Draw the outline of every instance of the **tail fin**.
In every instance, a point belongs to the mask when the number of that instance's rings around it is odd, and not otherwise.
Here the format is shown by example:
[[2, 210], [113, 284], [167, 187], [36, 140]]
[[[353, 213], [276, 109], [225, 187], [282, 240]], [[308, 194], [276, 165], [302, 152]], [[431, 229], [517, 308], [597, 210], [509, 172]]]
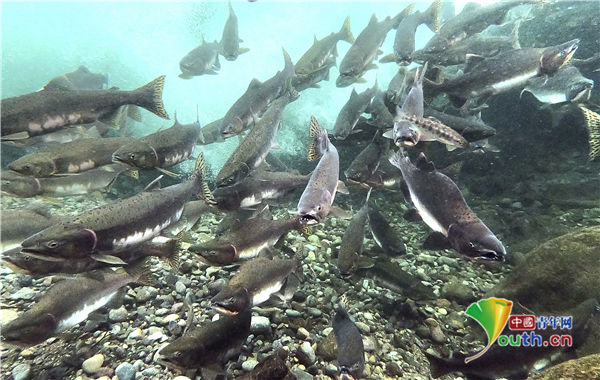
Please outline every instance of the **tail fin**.
[[338, 31], [338, 36], [340, 40], [343, 40], [349, 43], [354, 43], [355, 39], [351, 31], [350, 24], [350, 18], [351, 17], [347, 16], [339, 32]]
[[294, 65], [288, 53], [285, 49], [286, 48], [282, 48], [284, 59], [285, 65], [283, 71], [283, 72], [290, 73], [292, 73], [289, 75], [293, 75], [295, 72]]
[[144, 108], [162, 118], [169, 119], [169, 117], [164, 107], [162, 99], [162, 95], [165, 79], [165, 75], [162, 75], [145, 85], [133, 91], [135, 93], [139, 95], [135, 104]]
[[389, 160], [390, 163], [398, 168], [400, 168], [403, 163], [402, 161], [404, 160], [404, 153], [402, 149], [400, 149], [400, 150], [390, 157]]
[[588, 132], [589, 136], [589, 145], [590, 149], [589, 156], [589, 160], [593, 161], [600, 156], [600, 115], [597, 113], [581, 105], [579, 107], [583, 114]]
[[153, 276], [151, 270], [151, 258], [145, 258], [135, 263], [128, 265], [125, 269], [128, 274], [133, 278], [133, 282], [146, 285], [152, 286], [156, 286], [156, 280]]
[[127, 106], [127, 117], [135, 121], [140, 122], [142, 121], [142, 117], [138, 107], [132, 105], [128, 105], [130, 106]]
[[428, 66], [428, 60], [423, 66], [420, 71], [418, 68], [415, 75], [415, 82], [418, 84], [423, 85], [423, 83]]
[[[174, 270], [178, 272], [180, 267], [180, 258], [179, 254], [181, 247], [180, 245], [179, 234], [176, 239], [169, 239], [161, 244], [159, 246], [157, 249], [160, 249], [162, 254], [160, 257], [170, 267]], [[182, 234], [183, 231], [179, 233]]]
[[430, 366], [431, 377], [435, 379], [451, 372], [451, 371], [446, 364], [443, 359], [435, 355], [429, 353], [425, 350], [425, 356], [429, 362]]
[[441, 0], [435, 0], [423, 14], [423, 21], [433, 32], [437, 32], [439, 28], [439, 22], [441, 7]]
[[311, 139], [309, 150], [309, 161], [318, 160], [323, 154], [327, 150], [329, 142], [327, 132], [326, 130], [322, 129], [320, 125], [314, 116], [311, 116], [311, 120], [309, 128], [309, 135]]
[[393, 29], [396, 29], [402, 20], [407, 16], [412, 13], [415, 5], [415, 3], [412, 3], [406, 7], [397, 15], [393, 18]]
[[192, 175], [197, 184], [199, 184], [201, 188], [201, 194], [198, 194], [199, 198], [203, 199], [210, 205], [215, 205], [216, 201], [213, 196], [205, 180], [206, 176], [205, 162], [203, 153], [201, 152], [196, 161], [193, 173]]

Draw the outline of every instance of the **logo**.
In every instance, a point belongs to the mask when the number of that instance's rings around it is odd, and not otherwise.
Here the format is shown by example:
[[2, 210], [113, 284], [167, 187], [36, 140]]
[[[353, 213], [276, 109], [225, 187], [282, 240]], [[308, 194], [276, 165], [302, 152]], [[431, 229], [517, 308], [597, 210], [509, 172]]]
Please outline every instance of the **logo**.
[[[573, 343], [571, 334], [552, 334], [544, 339], [544, 336], [535, 333], [534, 330], [545, 330], [550, 327], [554, 329], [572, 329], [572, 316], [536, 316], [531, 314], [523, 315], [510, 315], [514, 303], [507, 299], [491, 297], [493, 298], [484, 299], [470, 305], [465, 313], [479, 323], [487, 334], [488, 342], [485, 348], [477, 354], [465, 358], [465, 364], [480, 357], [496, 342], [499, 346], [528, 347], [571, 347]], [[501, 334], [507, 325], [510, 332], [523, 331], [510, 335]]]

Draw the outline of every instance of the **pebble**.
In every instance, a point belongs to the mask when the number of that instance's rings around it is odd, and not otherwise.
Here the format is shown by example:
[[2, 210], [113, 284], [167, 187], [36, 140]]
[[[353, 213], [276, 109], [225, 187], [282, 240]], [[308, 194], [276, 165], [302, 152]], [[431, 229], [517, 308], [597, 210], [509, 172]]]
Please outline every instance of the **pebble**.
[[269, 318], [262, 316], [252, 316], [251, 321], [251, 325], [250, 329], [251, 333], [256, 335], [263, 334], [267, 334], [271, 333], [271, 329], [270, 322]]
[[185, 376], [178, 376], [172, 379], [173, 380], [192, 380], [189, 377]]
[[300, 368], [296, 367], [295, 367], [293, 368], [292, 369], [292, 373], [296, 376], [297, 380], [312, 380], [314, 379], [313, 375], [310, 374]]
[[137, 371], [133, 365], [127, 362], [123, 362], [118, 366], [117, 367], [115, 371], [115, 375], [117, 376], [118, 380], [134, 380]]
[[143, 376], [154, 376], [158, 374], [160, 370], [155, 367], [150, 367], [141, 372]]
[[181, 294], [185, 294], [186, 290], [186, 287], [184, 283], [180, 281], [177, 281], [175, 284], [175, 288], [177, 293]]
[[258, 364], [258, 361], [254, 359], [248, 359], [242, 363], [242, 369], [248, 372], [253, 370]]
[[158, 294], [158, 290], [155, 288], [148, 286], [144, 286], [137, 289], [136, 290], [135, 294], [135, 298], [138, 303], [144, 303], [154, 297]]
[[286, 313], [287, 316], [293, 318], [297, 318], [301, 316], [302, 314], [298, 311], [291, 309], [287, 309], [285, 313]]
[[25, 287], [20, 289], [14, 293], [9, 297], [9, 299], [14, 300], [32, 300], [34, 299], [36, 295], [36, 291], [31, 288], [27, 287]]
[[109, 317], [110, 321], [115, 322], [121, 322], [126, 321], [129, 317], [129, 315], [127, 311], [124, 306], [121, 306], [121, 307], [117, 309], [113, 309], [109, 311]]
[[25, 363], [21, 363], [23, 364], [19, 364], [13, 368], [11, 373], [12, 373], [13, 380], [28, 380], [30, 376], [31, 368], [30, 364]]
[[102, 354], [97, 354], [83, 361], [82, 366], [83, 371], [87, 373], [88, 374], [92, 374], [98, 371], [101, 367], [104, 361], [104, 355]]
[[301, 328], [298, 328], [297, 333], [298, 337], [304, 340], [310, 337], [310, 332], [303, 327], [299, 327]]
[[135, 329], [129, 333], [128, 338], [131, 339], [138, 339], [142, 337], [143, 336], [143, 332], [142, 331], [140, 328], [137, 328]]
[[316, 355], [310, 343], [305, 341], [301, 345], [297, 354], [299, 361], [303, 364], [307, 366], [309, 366], [315, 363], [316, 359]]
[[370, 329], [369, 325], [366, 324], [362, 322], [356, 322], [355, 324], [359, 330], [363, 333], [367, 334], [370, 333]]

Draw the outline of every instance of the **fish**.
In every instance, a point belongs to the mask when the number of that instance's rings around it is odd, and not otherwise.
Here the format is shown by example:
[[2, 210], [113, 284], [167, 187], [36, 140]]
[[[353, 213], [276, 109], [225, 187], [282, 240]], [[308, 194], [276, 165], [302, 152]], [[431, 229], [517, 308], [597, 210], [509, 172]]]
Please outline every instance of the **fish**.
[[373, 176], [379, 167], [382, 158], [386, 156], [389, 149], [389, 140], [382, 137], [380, 132], [378, 131], [373, 138], [373, 139], [354, 159], [344, 173], [348, 182], [360, 183], [364, 183]]
[[540, 102], [546, 104], [555, 104], [567, 102], [579, 103], [583, 103], [590, 99], [592, 89], [594, 85], [594, 81], [583, 76], [575, 66], [568, 66], [560, 69], [551, 76], [537, 77], [530, 79], [526, 86], [521, 92], [521, 98], [525, 92], [530, 93]]
[[295, 72], [298, 77], [303, 77], [308, 76], [324, 68], [332, 61], [334, 66], [337, 55], [337, 43], [340, 41], [345, 41], [351, 44], [355, 41], [354, 37], [351, 31], [349, 16], [346, 17], [340, 30], [336, 33], [332, 33], [318, 41], [315, 36], [313, 44], [302, 56], [297, 62], [295, 66]]
[[296, 74], [292, 79], [292, 87], [299, 91], [299, 92], [309, 88], [319, 88], [321, 87], [317, 84], [321, 81], [325, 80], [329, 81], [330, 75], [330, 68], [336, 65], [335, 58], [329, 58], [320, 68], [311, 73], [304, 75], [300, 75]]
[[46, 85], [44, 85], [40, 91], [67, 90], [100, 90], [105, 88], [108, 83], [108, 76], [105, 74], [93, 73], [86, 67], [82, 65], [75, 71], [58, 76], [49, 81]]
[[377, 91], [377, 82], [373, 87], [358, 94], [354, 88], [352, 91], [349, 100], [344, 104], [337, 117], [331, 135], [337, 140], [344, 140], [350, 135], [358, 122], [359, 118], [367, 109], [370, 104], [373, 97]]
[[337, 379], [344, 380], [352, 380], [362, 378], [365, 364], [363, 340], [360, 331], [356, 325], [352, 320], [345, 307], [342, 300], [335, 309], [336, 311], [332, 321], [332, 325], [337, 344], [337, 359], [339, 366], [340, 373]]
[[479, 33], [468, 37], [457, 44], [447, 49], [437, 52], [427, 52], [423, 50], [419, 50], [415, 51], [413, 57], [415, 61], [424, 62], [428, 62], [433, 65], [451, 66], [465, 63], [467, 54], [472, 54], [483, 57], [491, 57], [499, 53], [510, 50], [521, 49], [518, 32], [521, 20], [514, 22], [511, 34], [507, 36], [491, 36], [483, 33]]
[[[4, 252], [16, 248], [20, 247], [22, 241], [34, 234], [44, 229], [57, 222], [58, 218], [51, 215], [48, 208], [37, 205], [33, 205], [21, 209], [7, 210], [2, 210], [0, 222], [2, 229], [0, 236], [0, 251]], [[4, 174], [2, 178], [4, 181]], [[4, 191], [4, 185], [2, 187]]]
[[217, 187], [228, 186], [240, 181], [245, 178], [262, 164], [272, 147], [281, 122], [281, 117], [286, 106], [297, 99], [299, 95], [291, 86], [288, 93], [278, 98], [271, 103], [261, 118], [257, 120], [252, 128], [231, 155], [217, 175], [216, 180]]
[[509, 10], [519, 5], [539, 2], [535, 0], [518, 0], [514, 1], [503, 1], [498, 3], [490, 4], [486, 6], [468, 7], [463, 8], [463, 11], [443, 24], [435, 35], [428, 41], [423, 49], [426, 52], [441, 52], [454, 46], [468, 37], [473, 35], [482, 31], [490, 25], [503, 23]]
[[260, 304], [268, 300], [270, 296], [283, 288], [287, 277], [297, 270], [298, 262], [294, 259], [270, 259], [258, 257], [243, 264], [238, 271], [229, 281], [221, 291], [211, 299], [211, 304], [214, 309], [220, 313], [225, 314], [237, 314], [246, 312], [252, 307]]
[[408, 15], [412, 12], [414, 5], [411, 4], [393, 18], [388, 17], [379, 23], [374, 13], [368, 24], [358, 36], [340, 63], [339, 70], [340, 74], [336, 81], [336, 87], [346, 87], [354, 83], [359, 83], [366, 82], [362, 75], [368, 70], [377, 68], [373, 61], [379, 53], [379, 48], [383, 43], [389, 31], [397, 27], [400, 22]]
[[532, 78], [545, 75], [552, 75], [569, 62], [570, 59], [577, 49], [579, 42], [578, 38], [561, 44], [544, 48], [526, 48], [507, 51], [498, 54], [492, 57], [484, 58], [470, 55], [467, 59], [463, 74], [457, 77], [444, 80], [441, 84], [431, 84], [426, 90], [432, 97], [435, 93], [446, 92], [454, 105], [461, 108], [461, 113], [466, 114], [485, 102], [490, 97], [514, 89], [523, 89]]
[[167, 168], [185, 161], [192, 158], [197, 143], [203, 139], [202, 130], [199, 122], [188, 124], [180, 124], [175, 114], [175, 122], [170, 128], [153, 133], [122, 145], [113, 151], [111, 158], [113, 162], [124, 164], [138, 169], [163, 168]]
[[472, 141], [478, 141], [496, 135], [496, 129], [486, 124], [480, 117], [473, 115], [464, 117], [453, 115], [436, 110], [430, 107], [425, 107], [424, 116], [433, 120], [437, 120], [453, 129], [453, 130], [457, 132], [471, 144]]
[[2, 140], [35, 136], [45, 134], [68, 126], [109, 119], [118, 111], [121, 106], [131, 104], [144, 108], [162, 118], [169, 119], [162, 102], [162, 94], [165, 76], [164, 75], [133, 91], [121, 91], [116, 89], [80, 91], [47, 90], [10, 98], [6, 98], [1, 101], [1, 134]]
[[596, 53], [589, 57], [584, 59], [577, 59], [573, 58], [571, 61], [572, 65], [579, 69], [583, 74], [585, 76], [591, 76], [595, 74], [597, 75], [600, 70], [600, 52], [596, 52]]
[[386, 219], [374, 205], [370, 204], [368, 206], [368, 221], [370, 230], [374, 240], [379, 247], [382, 248], [386, 255], [391, 257], [406, 254], [406, 246], [398, 234], [390, 225]]
[[195, 76], [199, 76], [205, 74], [216, 75], [221, 67], [218, 56], [221, 48], [219, 43], [215, 41], [211, 43], [207, 43], [203, 36], [202, 40], [202, 44], [189, 52], [183, 57], [179, 63], [181, 74], [178, 76], [183, 79], [190, 79]]
[[584, 117], [586, 127], [588, 132], [589, 152], [588, 157], [589, 161], [593, 161], [600, 156], [600, 115], [597, 113], [585, 107], [585, 106], [580, 105], [578, 106]]
[[36, 177], [17, 175], [3, 175], [1, 180], [2, 186], [2, 193], [13, 196], [28, 198], [37, 196], [52, 197], [62, 197], [74, 195], [88, 194], [98, 190], [103, 190], [108, 189], [112, 186], [119, 175], [124, 174], [137, 179], [138, 172], [132, 171], [130, 167], [119, 164], [111, 164], [102, 166], [77, 174], [66, 176]]
[[[0, 259], [12, 272], [36, 276], [44, 276], [58, 274], [74, 274], [87, 272], [107, 267], [113, 265], [103, 262], [97, 261], [90, 257], [63, 261], [48, 261], [21, 254], [20, 247], [3, 252], [0, 256]], [[179, 251], [178, 240], [158, 236], [158, 237], [122, 252], [116, 253], [114, 256], [121, 260], [123, 264], [134, 264], [147, 257], [153, 256], [162, 260], [175, 270], [179, 270]]]
[[347, 227], [343, 235], [337, 259], [337, 265], [340, 275], [346, 277], [351, 275], [360, 267], [360, 261], [363, 250], [363, 244], [365, 233], [365, 227], [368, 217], [368, 211], [369, 207], [368, 202], [371, 193], [370, 189], [363, 206], [354, 214]]
[[202, 126], [202, 135], [203, 139], [199, 139], [197, 142], [198, 145], [208, 145], [217, 142], [224, 142], [226, 138], [221, 134], [221, 130], [222, 118], [209, 123]]
[[496, 146], [490, 143], [488, 139], [487, 138], [475, 141], [469, 143], [469, 150], [474, 153], [479, 154], [488, 153], [499, 153], [500, 149]]
[[430, 287], [423, 284], [420, 278], [406, 270], [396, 261], [393, 261], [389, 258], [380, 258], [374, 261], [374, 265], [364, 271], [372, 276], [376, 283], [397, 293], [406, 295], [415, 300], [433, 300], [439, 298]]
[[[303, 227], [298, 218], [291, 218], [275, 220], [271, 220], [260, 217], [255, 217], [238, 222], [233, 225], [230, 230], [211, 240], [190, 246], [187, 250], [202, 258], [202, 260], [210, 265], [229, 265], [236, 262], [255, 258], [264, 250], [270, 250], [280, 242], [285, 237], [287, 233], [293, 230], [301, 230]], [[247, 231], [252, 231], [251, 235]]]
[[158, 236], [166, 228], [180, 219], [186, 202], [194, 195], [201, 197], [211, 203], [212, 198], [205, 181], [205, 167], [203, 154], [200, 154], [190, 179], [181, 183], [160, 189], [145, 191], [131, 197], [98, 207], [57, 223], [24, 240], [21, 244], [23, 253], [32, 257], [49, 261], [62, 261], [72, 259], [91, 257], [96, 260], [111, 263], [122, 263], [113, 253], [126, 250], [133, 246]]
[[272, 102], [286, 93], [295, 74], [294, 66], [289, 55], [285, 49], [282, 49], [285, 63], [284, 69], [278, 72], [272, 77], [264, 82], [261, 82], [255, 78], [251, 81], [246, 91], [229, 109], [221, 121], [221, 134], [226, 138], [240, 133], [249, 128], [259, 120], [254, 119], [261, 116]]
[[453, 0], [449, 1], [442, 1], [440, 12], [440, 25], [442, 25], [448, 21], [450, 19], [454, 17], [456, 12], [454, 2]]
[[199, 223], [201, 216], [208, 212], [213, 212], [213, 205], [203, 200], [193, 200], [185, 203], [181, 218], [176, 222], [165, 229], [161, 234], [163, 235], [169, 235], [175, 238], [181, 231], [188, 231], [194, 228]]
[[61, 333], [87, 319], [90, 313], [109, 303], [115, 296], [119, 289], [131, 283], [149, 283], [148, 277], [148, 262], [144, 261], [126, 269], [92, 271], [71, 279], [66, 279], [57, 283], [48, 290], [36, 303], [15, 319], [2, 326], [2, 341], [7, 344], [24, 347], [34, 346], [43, 342], [47, 339]]
[[366, 187], [380, 188], [393, 189], [400, 188], [404, 182], [401, 174], [396, 167], [390, 163], [386, 157], [382, 158], [376, 171], [368, 178], [364, 180], [361, 184]]
[[406, 82], [405, 78], [408, 72], [405, 66], [400, 66], [397, 73], [392, 78], [389, 83], [387, 89], [385, 93], [385, 100], [384, 102], [390, 111], [395, 111], [396, 107], [401, 104], [402, 98], [406, 91]]
[[183, 372], [188, 369], [215, 368], [222, 370], [226, 363], [238, 355], [250, 332], [252, 311], [248, 310], [234, 315], [223, 315], [216, 319], [190, 329], [183, 335], [159, 350], [159, 362], [168, 367]]
[[136, 139], [129, 137], [114, 137], [116, 138], [82, 139], [59, 145], [55, 145], [44, 148], [38, 151], [24, 156], [8, 164], [9, 169], [20, 174], [39, 178], [67, 174], [79, 173], [106, 165], [111, 164], [113, 152]]
[[227, 61], [235, 61], [238, 56], [251, 50], [247, 48], [240, 48], [239, 43], [243, 41], [239, 38], [238, 23], [237, 17], [232, 6], [231, 1], [229, 1], [229, 16], [225, 24], [220, 42], [219, 43], [219, 52]]
[[[455, 372], [461, 372], [468, 379], [492, 379], [501, 378], [518, 379], [527, 378], [529, 372], [536, 362], [549, 357], [554, 353], [561, 351], [560, 347], [530, 345], [526, 346], [501, 346], [494, 343], [485, 354], [477, 359], [465, 363], [465, 359], [470, 356], [459, 353], [455, 353], [452, 358], [444, 358], [426, 350], [425, 355], [430, 364], [432, 378], [436, 378]], [[574, 344], [580, 345], [587, 339], [585, 326], [597, 313], [598, 300], [590, 299], [581, 303], [565, 314], [573, 317], [573, 329], [569, 330], [569, 334], [573, 337]], [[547, 342], [552, 334], [556, 334], [556, 330], [551, 328], [545, 329], [536, 329], [534, 333], [541, 337], [543, 342]], [[521, 306], [517, 314], [534, 314]], [[508, 326], [504, 329], [503, 334], [513, 335]], [[543, 314], [534, 313], [540, 315], [554, 314], [552, 312]]]
[[413, 54], [415, 51], [415, 36], [417, 28], [422, 24], [426, 24], [435, 33], [439, 27], [439, 15], [441, 8], [442, 0], [434, 0], [430, 6], [423, 12], [417, 11], [406, 16], [397, 27], [393, 47], [393, 54], [392, 54], [381, 59], [380, 62], [395, 62], [400, 65], [407, 65], [411, 63], [413, 59]]
[[310, 129], [311, 144], [309, 150], [309, 161], [320, 159], [308, 182], [300, 198], [298, 205], [298, 214], [302, 221], [307, 224], [315, 224], [321, 222], [330, 212], [338, 189], [339, 175], [339, 156], [336, 148], [329, 140], [327, 131], [322, 128], [314, 116], [311, 116]]
[[293, 192], [299, 188], [305, 187], [311, 177], [311, 174], [306, 175], [296, 174], [288, 172], [273, 172], [258, 170], [253, 173], [241, 181], [230, 186], [219, 187], [213, 190], [213, 194], [217, 208], [223, 211], [234, 211], [240, 209], [249, 209], [260, 204], [265, 201], [278, 199]]
[[380, 91], [382, 90], [378, 90], [373, 97], [371, 102], [366, 110], [371, 116], [367, 121], [370, 124], [374, 126], [379, 129], [387, 130], [393, 128], [394, 122], [394, 117], [386, 104], [386, 92]]
[[77, 140], [89, 138], [100, 138], [105, 136], [111, 128], [109, 125], [99, 121], [97, 121], [92, 123], [70, 127], [53, 132], [23, 139], [2, 141], [3, 144], [19, 147], [36, 147], [40, 149], [52, 145], [68, 143]]
[[421, 151], [414, 165], [405, 155], [400, 151], [390, 158], [390, 162], [400, 170], [409, 190], [411, 201], [415, 206], [424, 222], [434, 231], [443, 234], [448, 240], [452, 248], [472, 261], [484, 263], [503, 262], [506, 256], [506, 249], [500, 241], [487, 226], [482, 222], [468, 206], [456, 184], [447, 176], [436, 170]]

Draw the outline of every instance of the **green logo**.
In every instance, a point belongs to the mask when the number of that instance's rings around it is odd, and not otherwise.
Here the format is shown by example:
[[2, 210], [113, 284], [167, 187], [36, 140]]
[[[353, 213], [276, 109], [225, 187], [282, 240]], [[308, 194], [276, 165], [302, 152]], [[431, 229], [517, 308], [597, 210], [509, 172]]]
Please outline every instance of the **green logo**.
[[483, 328], [485, 330], [488, 337], [488, 344], [482, 351], [474, 355], [465, 358], [465, 363], [467, 363], [478, 358], [484, 354], [498, 338], [498, 337], [503, 330], [509, 318], [513, 303], [512, 301], [500, 298], [492, 298], [484, 299], [470, 305], [465, 313], [470, 317], [477, 321]]

